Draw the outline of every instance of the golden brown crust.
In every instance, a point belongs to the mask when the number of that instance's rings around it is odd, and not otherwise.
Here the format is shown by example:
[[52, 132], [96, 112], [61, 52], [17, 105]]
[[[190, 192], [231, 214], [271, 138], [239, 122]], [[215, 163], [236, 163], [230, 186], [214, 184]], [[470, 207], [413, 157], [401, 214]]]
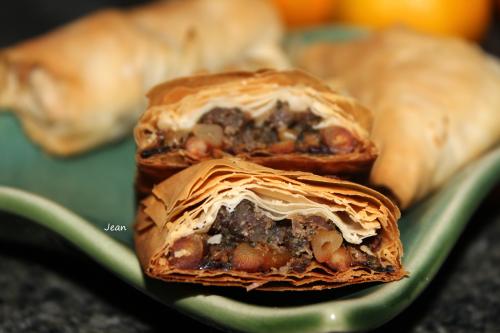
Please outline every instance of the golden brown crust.
[[[322, 118], [333, 123], [339, 123], [350, 131], [360, 143], [360, 148], [352, 152], [334, 155], [297, 153], [281, 154], [271, 154], [264, 151], [260, 154], [239, 153], [234, 156], [267, 166], [280, 169], [309, 171], [320, 174], [333, 174], [337, 175], [362, 174], [368, 172], [377, 154], [375, 147], [368, 138], [371, 122], [370, 112], [349, 98], [339, 95], [319, 80], [303, 72], [295, 70], [291, 71], [262, 70], [255, 72], [235, 72], [209, 75], [205, 74], [176, 79], [162, 84], [152, 89], [148, 95], [150, 102], [148, 109], [143, 115], [135, 129], [135, 138], [138, 146], [136, 158], [138, 168], [137, 185], [139, 197], [149, 194], [152, 185], [181, 170], [199, 161], [188, 158], [183, 150], [176, 150], [144, 157], [141, 152], [150, 148], [154, 140], [152, 136], [166, 128], [164, 118], [169, 122], [167, 128], [175, 129], [181, 126], [192, 126], [207, 109], [206, 105], [213, 107], [235, 103], [260, 104], [265, 99], [268, 105], [274, 106], [271, 94], [288, 97], [282, 93], [282, 88], [295, 98], [300, 97], [308, 98], [306, 105], [321, 104]], [[251, 116], [265, 111], [241, 108]], [[242, 95], [245, 100], [242, 102], [238, 100]], [[205, 111], [198, 111], [204, 107]]]
[[288, 86], [299, 85], [309, 86], [318, 91], [325, 92], [330, 92], [331, 90], [326, 84], [299, 70], [279, 71], [268, 69], [263, 69], [255, 72], [241, 71], [222, 73], [210, 75], [205, 74], [197, 75], [175, 79], [158, 85], [149, 91], [147, 95], [149, 99], [149, 107], [160, 105], [167, 105], [179, 102], [183, 98], [190, 95], [195, 95], [200, 91], [215, 86], [223, 84], [239, 83], [243, 80], [247, 81], [249, 85], [266, 84], [270, 84], [286, 87]]
[[[102, 142], [112, 140], [123, 135], [132, 125], [137, 117], [137, 111], [144, 102], [141, 97], [144, 89], [141, 82], [129, 81], [125, 83], [120, 78], [123, 74], [122, 68], [133, 61], [140, 65], [147, 61], [155, 54], [164, 54], [164, 46], [152, 42], [150, 38], [145, 38], [130, 25], [125, 15], [117, 10], [103, 10], [39, 37], [2, 50], [0, 56], [4, 65], [5, 85], [0, 87], [0, 105], [11, 108], [15, 111], [28, 135], [49, 152], [60, 155], [67, 155], [93, 147]], [[142, 71], [141, 67], [130, 66], [129, 77], [136, 77]], [[113, 96], [118, 92], [123, 95], [119, 98]], [[122, 45], [125, 41], [129, 46]], [[117, 85], [116, 79], [121, 80]], [[112, 105], [108, 102], [111, 97]], [[101, 68], [104, 63], [106, 69]]]
[[151, 276], [168, 282], [197, 283], [207, 286], [238, 287], [242, 287], [248, 290], [279, 291], [306, 291], [332, 289], [356, 284], [374, 282], [387, 282], [396, 281], [408, 275], [403, 269], [390, 274], [373, 271], [368, 272], [364, 269], [352, 269], [346, 272], [340, 273], [334, 271], [324, 266], [315, 264], [311, 266], [309, 271], [299, 274], [292, 274], [285, 276], [281, 274], [249, 273], [241, 271], [228, 271], [224, 272], [211, 270], [197, 271], [196, 272], [185, 270], [174, 270], [166, 276]]
[[[402, 247], [396, 222], [400, 215], [398, 208], [388, 199], [378, 192], [358, 184], [296, 171], [281, 171], [236, 159], [220, 159], [202, 162], [178, 173], [155, 187], [152, 195], [142, 201], [135, 225], [135, 238], [136, 250], [143, 268], [149, 276], [169, 281], [201, 283], [207, 285], [235, 286], [265, 290], [315, 290], [338, 287], [355, 283], [375, 281], [390, 281], [400, 279], [406, 274], [401, 265]], [[379, 272], [365, 268], [353, 267], [343, 272], [335, 272], [327, 267], [317, 263], [313, 264], [303, 273], [282, 274], [278, 273], [249, 273], [240, 271], [190, 270], [171, 267], [161, 258], [174, 241], [196, 230], [200, 232], [209, 227], [197, 221], [195, 211], [209, 208], [207, 200], [227, 190], [250, 183], [256, 192], [285, 200], [293, 193], [294, 203], [302, 202], [298, 193], [305, 193], [307, 199], [323, 203], [327, 202], [337, 209], [343, 210], [363, 225], [380, 224], [381, 246], [376, 254], [393, 267], [391, 272]]]
[[500, 141], [500, 118], [497, 113], [500, 106], [500, 65], [498, 61], [484, 53], [478, 46], [459, 39], [434, 37], [402, 29], [389, 29], [354, 41], [335, 43], [324, 43], [308, 46], [299, 58], [297, 65], [329, 81], [336, 88], [347, 92], [371, 108], [374, 115], [374, 123], [371, 137], [381, 152], [371, 171], [370, 179], [373, 184], [385, 187], [393, 192], [403, 208], [407, 208], [443, 184], [461, 167]]
[[[364, 131], [369, 131], [372, 124], [372, 117], [369, 111], [352, 99], [340, 95], [319, 79], [300, 70], [290, 70], [282, 71], [270, 69], [264, 69], [253, 72], [249, 71], [241, 71], [211, 74], [202, 74], [179, 78], [155, 86], [147, 94], [149, 101], [148, 109], [154, 109], [161, 106], [167, 112], [179, 113], [181, 108], [169, 107], [182, 102], [183, 99], [190, 96], [195, 99], [200, 92], [214, 89], [211, 98], [221, 97], [228, 92], [216, 89], [220, 87], [238, 89], [251, 95], [266, 89], [274, 89], [292, 87], [310, 88], [316, 91], [318, 95], [327, 94], [331, 96], [333, 104], [338, 105], [345, 113], [349, 114], [351, 121], [357, 123]], [[154, 112], [146, 111], [139, 123], [151, 122]], [[140, 124], [136, 129], [136, 141], [142, 140], [138, 131]], [[241, 88], [242, 84], [249, 88]]]
[[219, 71], [228, 68], [256, 69], [261, 66], [286, 67], [287, 62], [278, 45], [282, 32], [280, 23], [273, 8], [267, 1], [237, 0], [183, 0], [179, 1], [161, 1], [128, 10], [103, 10], [84, 17], [40, 37], [0, 50], [0, 106], [14, 110], [20, 118], [28, 135], [46, 150], [57, 155], [68, 155], [78, 153], [123, 136], [131, 130], [145, 106], [144, 93], [155, 84], [174, 77], [191, 74], [202, 70]]
[[[372, 145], [367, 152], [353, 153], [348, 156], [329, 155], [323, 156], [316, 156], [308, 154], [288, 154], [265, 156], [251, 156], [247, 154], [238, 154], [233, 156], [246, 160], [268, 167], [283, 170], [298, 170], [315, 173], [321, 175], [331, 175], [349, 177], [358, 175], [362, 177], [368, 173], [372, 166], [376, 155], [376, 151]], [[153, 186], [163, 180], [192, 165], [192, 164], [183, 159], [180, 154], [161, 155], [157, 155], [147, 158], [142, 158], [139, 153], [136, 156], [137, 165], [136, 186], [136, 193], [137, 199], [141, 199], [149, 195]]]

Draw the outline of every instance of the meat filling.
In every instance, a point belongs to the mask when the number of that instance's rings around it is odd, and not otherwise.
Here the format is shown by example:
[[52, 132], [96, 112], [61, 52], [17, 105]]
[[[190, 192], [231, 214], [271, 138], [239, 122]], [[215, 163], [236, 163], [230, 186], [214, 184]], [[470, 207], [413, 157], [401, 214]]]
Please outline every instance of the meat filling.
[[187, 156], [195, 160], [207, 157], [220, 157], [224, 152], [234, 155], [244, 153], [263, 156], [274, 154], [298, 153], [321, 154], [335, 154], [350, 153], [356, 151], [360, 146], [359, 142], [344, 128], [337, 126], [332, 126], [321, 129], [314, 128], [322, 119], [308, 110], [301, 112], [291, 112], [287, 103], [278, 102], [268, 118], [259, 125], [253, 119], [237, 108], [215, 108], [203, 115], [190, 133], [158, 132], [156, 136], [157, 140], [155, 147], [142, 151], [142, 157], [146, 158], [156, 154], [177, 150], [184, 150]]
[[392, 266], [383, 266], [373, 253], [379, 249], [381, 241], [380, 235], [366, 239], [359, 245], [347, 243], [332, 222], [319, 216], [296, 216], [291, 219], [275, 221], [265, 215], [263, 211], [247, 200], [243, 200], [231, 211], [222, 207], [207, 234], [196, 234], [176, 240], [167, 256], [170, 264], [181, 269], [239, 270], [249, 272], [304, 272], [309, 266], [314, 261], [340, 272], [356, 266], [378, 271], [392, 271]]

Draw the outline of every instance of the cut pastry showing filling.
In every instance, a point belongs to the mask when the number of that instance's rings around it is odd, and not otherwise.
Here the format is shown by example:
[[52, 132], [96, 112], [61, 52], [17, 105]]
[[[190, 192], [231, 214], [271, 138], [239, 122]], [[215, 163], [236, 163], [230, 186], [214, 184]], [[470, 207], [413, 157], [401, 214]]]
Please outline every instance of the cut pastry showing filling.
[[396, 222], [399, 212], [392, 202], [378, 192], [354, 183], [318, 176], [303, 172], [279, 171], [234, 159], [223, 159], [203, 162], [181, 172], [156, 186], [152, 195], [141, 203], [136, 226], [136, 245], [138, 254], [146, 273], [153, 277], [169, 281], [201, 283], [206, 285], [239, 286], [249, 289], [278, 290], [307, 290], [333, 288], [354, 283], [397, 280], [405, 275], [401, 262], [402, 249]]
[[224, 108], [216, 107], [203, 115], [191, 131], [182, 131], [178, 132], [168, 129], [164, 131], [158, 130], [155, 136], [156, 140], [150, 147], [141, 151], [141, 158], [147, 158], [157, 154], [181, 154], [194, 161], [201, 160], [210, 157], [222, 157], [225, 153], [233, 155], [246, 154], [253, 156], [271, 156], [275, 154], [303, 153], [310, 154], [346, 154], [355, 152], [362, 152], [365, 148], [360, 140], [345, 128], [335, 125], [321, 128], [317, 127], [322, 121], [321, 117], [313, 113], [308, 109], [296, 112], [291, 111], [288, 102], [278, 101], [266, 118], [257, 121], [239, 108]]
[[[206, 233], [197, 233], [175, 240], [169, 252], [164, 255], [173, 267], [183, 269], [209, 269], [236, 270], [248, 272], [265, 272], [302, 273], [314, 262], [325, 265], [333, 271], [342, 272], [353, 266], [363, 267], [367, 269], [382, 272], [394, 272], [392, 264], [373, 254], [381, 247], [381, 236], [377, 235], [366, 238], [360, 244], [350, 243], [343, 239], [342, 233], [333, 221], [319, 215], [296, 215], [277, 220], [267, 211], [258, 207], [245, 198], [232, 211], [226, 207], [221, 207], [212, 226]], [[335, 218], [349, 220], [348, 214], [338, 211]]]
[[352, 99], [338, 94], [316, 79], [298, 71], [277, 71], [268, 70], [256, 72], [238, 72], [209, 75], [203, 75], [177, 79], [155, 87], [148, 95], [150, 104], [135, 129], [135, 139], [138, 147], [136, 156], [138, 168], [138, 190], [144, 194], [148, 194], [153, 185], [173, 174], [189, 166], [208, 159], [234, 156], [263, 165], [279, 169], [309, 171], [319, 174], [356, 175], [367, 173], [376, 156], [376, 150], [369, 138], [371, 114]]

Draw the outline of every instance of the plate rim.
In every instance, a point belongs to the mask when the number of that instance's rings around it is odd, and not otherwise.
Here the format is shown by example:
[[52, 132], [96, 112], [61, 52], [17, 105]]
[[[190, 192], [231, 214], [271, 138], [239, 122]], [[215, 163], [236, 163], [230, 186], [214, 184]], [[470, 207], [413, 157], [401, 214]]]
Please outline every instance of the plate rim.
[[[173, 307], [203, 322], [228, 329], [234, 329], [249, 332], [304, 332], [355, 331], [371, 329], [381, 325], [394, 317], [406, 308], [424, 289], [428, 285], [443, 263], [476, 208], [489, 191], [500, 179], [500, 146], [469, 165], [450, 180], [444, 188], [411, 210], [404, 213], [402, 221], [407, 217], [424, 213], [423, 218], [437, 220], [436, 228], [426, 240], [428, 244], [421, 251], [428, 255], [411, 256], [409, 261], [404, 257], [405, 266], [410, 272], [410, 276], [399, 281], [368, 287], [347, 297], [314, 304], [279, 308], [245, 303], [218, 295], [203, 295], [187, 296], [181, 293], [173, 296], [172, 288], [164, 288], [165, 282], [156, 283], [143, 275], [141, 268], [133, 249], [108, 235], [88, 221], [55, 202], [32, 193], [10, 187], [0, 186], [0, 210], [19, 215], [38, 223], [62, 236], [101, 265], [114, 273], [123, 280], [166, 305]], [[416, 246], [421, 245], [422, 239], [416, 239]], [[415, 269], [419, 267], [429, 267], [425, 271]], [[384, 307], [376, 306], [384, 299]], [[432, 253], [439, 255], [433, 257]]]

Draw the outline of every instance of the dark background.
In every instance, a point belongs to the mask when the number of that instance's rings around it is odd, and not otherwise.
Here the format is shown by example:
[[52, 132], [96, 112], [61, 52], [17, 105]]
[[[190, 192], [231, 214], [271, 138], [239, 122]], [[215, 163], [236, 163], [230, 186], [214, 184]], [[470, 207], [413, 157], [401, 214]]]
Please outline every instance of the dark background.
[[[216, 331], [159, 304], [131, 288], [67, 245], [63, 240], [28, 221], [0, 213], [0, 222], [5, 229], [0, 229], [0, 333], [7, 332], [150, 332], [173, 331], [172, 322], [177, 329], [188, 332], [193, 330]], [[500, 191], [498, 186], [477, 211], [441, 270], [427, 289], [407, 310], [377, 331], [438, 332], [500, 332]], [[144, 2], [138, 0], [64, 1], [60, 0], [40, 1], [2, 1], [0, 8], [0, 47], [7, 46], [23, 39], [37, 35], [99, 8], [113, 6], [128, 6]], [[500, 25], [497, 17], [482, 45], [489, 52], [500, 55]], [[6, 236], [5, 228], [15, 231], [17, 237]]]

